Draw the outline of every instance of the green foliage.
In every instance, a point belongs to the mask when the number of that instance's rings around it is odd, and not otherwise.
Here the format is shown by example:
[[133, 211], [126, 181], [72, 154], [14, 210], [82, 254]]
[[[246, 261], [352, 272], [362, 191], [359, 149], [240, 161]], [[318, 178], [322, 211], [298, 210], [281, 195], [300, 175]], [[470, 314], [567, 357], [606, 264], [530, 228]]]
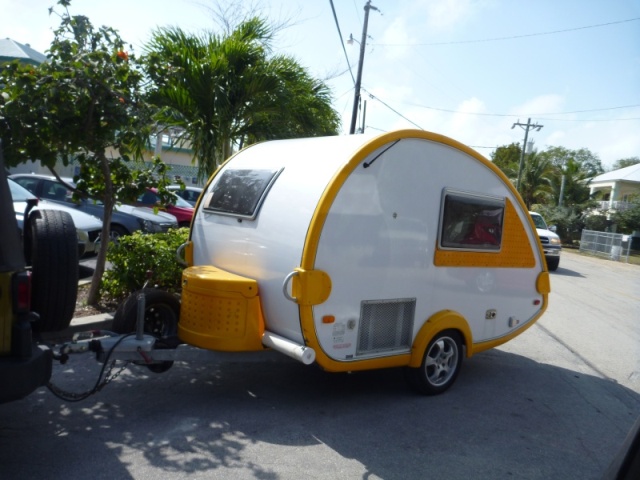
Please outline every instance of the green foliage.
[[550, 184], [550, 179], [553, 172], [553, 168], [548, 160], [546, 160], [535, 151], [526, 155], [520, 185], [519, 192], [528, 208], [531, 208], [531, 205], [541, 203], [547, 203], [552, 191]]
[[138, 232], [128, 236], [120, 237], [119, 243], [109, 245], [108, 260], [112, 266], [104, 275], [101, 290], [102, 294], [116, 300], [123, 299], [134, 291], [140, 289], [148, 279], [147, 272], [152, 271], [150, 284], [171, 292], [178, 292], [181, 287], [181, 278], [183, 267], [177, 262], [176, 255], [177, 248], [188, 240], [189, 229], [181, 228], [158, 234], [142, 234]]
[[[562, 204], [562, 206], [577, 207], [589, 203], [589, 189], [588, 184], [590, 179], [602, 173], [603, 169], [599, 158], [587, 149], [570, 150], [563, 147], [548, 147], [545, 151], [538, 154], [552, 165], [552, 171], [549, 177], [549, 183], [551, 187], [551, 194], [548, 202], [557, 205]], [[559, 199], [562, 194], [562, 202]]]
[[[0, 129], [7, 151], [6, 156], [10, 165], [37, 160], [52, 168], [60, 157], [66, 166], [78, 153], [83, 153], [81, 161], [94, 162], [109, 148], [116, 148], [123, 156], [140, 153], [140, 135], [144, 131], [150, 112], [146, 111], [141, 88], [143, 76], [132, 53], [126, 52], [127, 48], [114, 29], [105, 27], [96, 30], [85, 16], [70, 16], [67, 12], [61, 16], [61, 22], [47, 55], [47, 61], [36, 67], [20, 65], [17, 61], [3, 67], [0, 76], [5, 101], [0, 107]], [[61, 0], [60, 4], [66, 7], [70, 3]]]
[[603, 232], [608, 230], [612, 222], [607, 220], [606, 216], [597, 214], [586, 216], [585, 221], [585, 229], [595, 231], [599, 231]]
[[630, 200], [630, 207], [620, 211], [618, 211], [612, 216], [612, 220], [616, 225], [616, 231], [619, 233], [625, 233], [630, 234], [634, 231], [640, 231], [640, 195], [634, 195]]
[[501, 169], [506, 176], [514, 181], [514, 184], [518, 173], [522, 149], [518, 143], [511, 143], [513, 144], [498, 147], [495, 151], [491, 153], [491, 159], [496, 166]]
[[635, 165], [640, 163], [640, 157], [634, 156], [636, 157], [631, 157], [617, 160], [613, 164], [611, 170], [616, 170], [628, 167], [629, 166]]
[[326, 84], [312, 78], [293, 58], [283, 56], [269, 57], [273, 32], [262, 18], [254, 17], [241, 22], [227, 33], [220, 35], [208, 32], [198, 36], [189, 34], [178, 28], [161, 28], [153, 33], [145, 58], [148, 74], [153, 83], [151, 98], [161, 109], [158, 118], [159, 123], [167, 127], [176, 126], [184, 131], [198, 161], [200, 178], [206, 178], [231, 154], [233, 146], [240, 147], [245, 143], [268, 139], [336, 134], [339, 127], [339, 116], [331, 106], [331, 97]]
[[532, 210], [542, 215], [548, 225], [556, 227], [556, 232], [561, 239], [563, 244], [572, 244], [580, 239], [588, 217], [588, 210], [579, 206], [567, 207], [569, 206], [562, 207], [542, 205], [533, 205]]
[[61, 21], [47, 55], [47, 61], [36, 67], [14, 62], [0, 67], [0, 83], [2, 90], [0, 101], [0, 136], [3, 140], [7, 162], [11, 166], [31, 161], [39, 161], [52, 170], [60, 159], [65, 166], [73, 160], [80, 164], [80, 173], [75, 179], [79, 193], [99, 200], [111, 207], [118, 201], [129, 201], [143, 193], [146, 186], [163, 182], [166, 166], [157, 160], [150, 169], [140, 161], [151, 131], [153, 108], [145, 99], [144, 74], [136, 57], [114, 29], [107, 27], [94, 28], [87, 17], [70, 15], [66, 9], [71, 2], [62, 0], [57, 3], [65, 8], [65, 13], [60, 16]]
[[556, 167], [560, 169], [566, 164], [571, 161], [579, 165], [581, 171], [584, 178], [592, 178], [604, 172], [601, 162], [599, 157], [586, 148], [582, 148], [577, 150], [571, 150], [564, 147], [548, 147], [541, 155], [552, 163]]
[[[165, 176], [166, 166], [158, 159], [149, 169], [140, 161], [151, 131], [154, 109], [146, 100], [144, 73], [134, 54], [114, 29], [104, 26], [96, 29], [85, 15], [71, 16], [68, 11], [70, 0], [59, 0], [58, 5], [65, 9], [44, 63], [36, 67], [21, 65], [15, 62], [0, 67], [0, 132], [8, 165], [13, 166], [30, 161], [39, 161], [56, 175], [54, 168], [59, 159], [65, 166], [75, 159], [80, 165], [79, 174], [74, 178], [79, 194], [100, 200], [106, 206], [102, 238], [109, 238], [110, 220], [113, 206], [119, 201], [131, 201], [152, 184], [158, 184], [161, 196], [167, 196], [164, 186], [168, 181]], [[98, 286], [104, 271], [107, 243], [102, 241], [88, 302], [93, 305], [97, 300]]]

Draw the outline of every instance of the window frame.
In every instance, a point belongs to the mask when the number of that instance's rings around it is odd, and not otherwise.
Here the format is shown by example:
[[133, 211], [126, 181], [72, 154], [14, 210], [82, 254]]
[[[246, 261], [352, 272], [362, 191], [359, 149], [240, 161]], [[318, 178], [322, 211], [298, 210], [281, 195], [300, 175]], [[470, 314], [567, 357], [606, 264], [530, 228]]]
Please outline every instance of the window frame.
[[[262, 206], [262, 205], [273, 185], [284, 169], [284, 167], [280, 168], [239, 168], [227, 169], [219, 173], [218, 177], [212, 187], [206, 194], [206, 199], [203, 203], [203, 211], [210, 214], [214, 214], [236, 218], [250, 220], [255, 220]], [[218, 208], [214, 208], [210, 206], [216, 187], [226, 173], [235, 171], [253, 171], [270, 172], [271, 176], [264, 186], [254, 206], [251, 214], [240, 213], [232, 211], [226, 211]]]
[[[474, 192], [459, 190], [451, 188], [444, 188], [442, 194], [441, 199], [437, 241], [438, 249], [442, 250], [463, 252], [465, 251], [483, 253], [500, 253], [503, 247], [504, 231], [504, 225], [507, 201], [506, 197], [502, 197]], [[462, 239], [458, 242], [448, 241], [444, 240], [445, 229], [448, 225], [446, 222], [447, 206], [448, 208], [447, 199], [450, 195], [451, 199], [456, 198], [467, 201], [459, 203], [468, 203], [473, 204], [473, 200], [478, 200], [476, 206], [479, 212], [482, 208], [489, 209], [501, 209], [499, 216], [500, 220], [498, 224], [500, 229], [496, 244], [484, 243], [471, 243]], [[475, 225], [475, 221], [465, 223], [466, 227]]]

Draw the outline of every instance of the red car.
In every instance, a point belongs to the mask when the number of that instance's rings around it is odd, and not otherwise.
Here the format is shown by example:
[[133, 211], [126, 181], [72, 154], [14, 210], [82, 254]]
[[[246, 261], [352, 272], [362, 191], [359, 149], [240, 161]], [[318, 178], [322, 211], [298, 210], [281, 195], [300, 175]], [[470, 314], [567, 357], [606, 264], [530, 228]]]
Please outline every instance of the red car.
[[194, 214], [194, 209], [187, 201], [176, 195], [172, 194], [174, 201], [168, 205], [163, 205], [160, 197], [157, 192], [157, 189], [153, 188], [146, 191], [146, 192], [139, 196], [135, 205], [148, 207], [152, 208], [156, 207], [176, 217], [179, 227], [189, 227]]

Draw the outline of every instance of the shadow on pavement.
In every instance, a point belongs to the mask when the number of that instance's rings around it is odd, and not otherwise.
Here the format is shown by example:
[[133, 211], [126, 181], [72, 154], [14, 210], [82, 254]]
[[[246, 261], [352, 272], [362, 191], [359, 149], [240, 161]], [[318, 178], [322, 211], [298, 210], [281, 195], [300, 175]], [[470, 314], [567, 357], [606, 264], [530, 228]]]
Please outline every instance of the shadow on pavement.
[[573, 277], [586, 278], [580, 273], [566, 268], [560, 267], [554, 272], [551, 272], [551, 275], [560, 275], [569, 277]]
[[[92, 478], [135, 478], [134, 472], [143, 465], [166, 478], [204, 477], [211, 478], [375, 478], [394, 479], [419, 478], [520, 478], [535, 479], [564, 478], [599, 479], [617, 453], [640, 410], [640, 395], [608, 380], [541, 363], [495, 349], [467, 360], [454, 387], [442, 396], [419, 397], [406, 387], [400, 368], [349, 374], [333, 374], [300, 364], [280, 355], [270, 353], [223, 355], [190, 348], [187, 362], [177, 362], [172, 369], [160, 376], [133, 365], [97, 395], [77, 404], [61, 401], [43, 388], [30, 398], [0, 408], [0, 463], [7, 478], [38, 478], [54, 472], [62, 478], [79, 478], [91, 470], [105, 473]], [[54, 383], [78, 390], [78, 385], [92, 386], [99, 365], [84, 356], [76, 356], [65, 366], [55, 367]], [[33, 462], [33, 451], [38, 452], [38, 462]]]

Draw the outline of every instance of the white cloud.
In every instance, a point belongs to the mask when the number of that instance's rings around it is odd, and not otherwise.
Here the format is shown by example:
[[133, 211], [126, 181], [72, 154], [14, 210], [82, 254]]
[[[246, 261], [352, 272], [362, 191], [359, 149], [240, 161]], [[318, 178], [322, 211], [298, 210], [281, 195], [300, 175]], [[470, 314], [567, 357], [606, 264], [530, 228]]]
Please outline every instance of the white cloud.
[[373, 39], [372, 42], [377, 43], [381, 43], [385, 45], [391, 45], [383, 50], [385, 59], [391, 61], [401, 60], [407, 57], [412, 51], [406, 46], [412, 42], [408, 33], [407, 23], [403, 17], [396, 17], [385, 30], [381, 39]]
[[565, 104], [565, 99], [563, 96], [556, 94], [546, 94], [537, 96], [527, 101], [523, 104], [513, 108], [511, 113], [515, 115], [524, 115], [535, 116], [536, 113], [541, 114], [548, 114], [556, 112], [561, 112]]
[[475, 14], [478, 9], [485, 2], [474, 0], [429, 0], [421, 2], [421, 8], [425, 9], [427, 13], [427, 28], [434, 30], [447, 31], [462, 23]]

